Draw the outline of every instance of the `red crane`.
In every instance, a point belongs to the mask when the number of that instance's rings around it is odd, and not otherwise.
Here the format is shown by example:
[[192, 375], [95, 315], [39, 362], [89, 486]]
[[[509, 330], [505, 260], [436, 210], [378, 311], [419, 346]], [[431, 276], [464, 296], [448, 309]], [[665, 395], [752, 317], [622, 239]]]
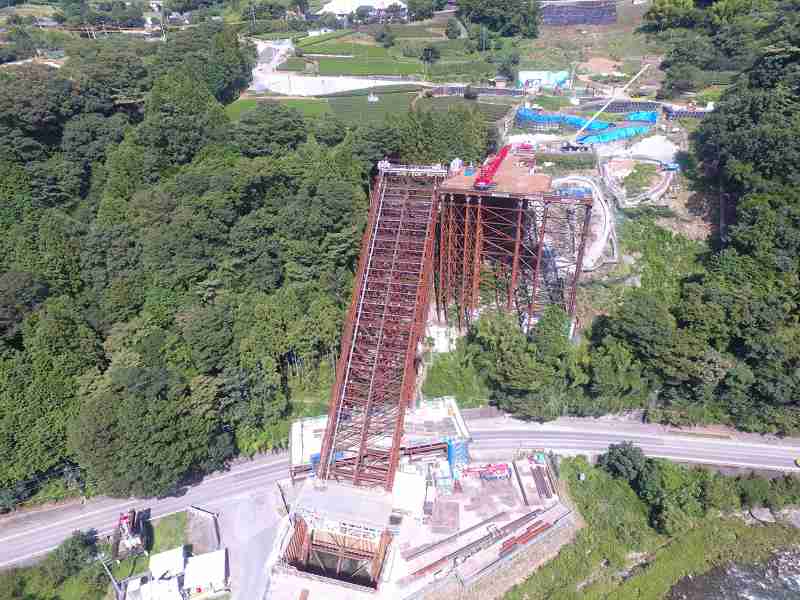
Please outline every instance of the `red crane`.
[[507, 156], [511, 149], [511, 145], [507, 145], [502, 147], [495, 157], [490, 160], [487, 164], [482, 167], [474, 183], [474, 188], [480, 190], [490, 189], [493, 185], [493, 179], [500, 167], [503, 161]]

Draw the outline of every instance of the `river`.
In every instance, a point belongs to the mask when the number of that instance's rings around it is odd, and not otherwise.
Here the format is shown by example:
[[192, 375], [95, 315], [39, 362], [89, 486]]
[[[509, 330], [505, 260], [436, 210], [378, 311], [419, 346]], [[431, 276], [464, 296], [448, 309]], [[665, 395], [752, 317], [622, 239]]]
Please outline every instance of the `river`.
[[779, 553], [765, 563], [750, 565], [732, 564], [728, 566], [716, 568], [703, 575], [684, 578], [675, 585], [667, 596], [667, 600], [798, 600], [800, 596], [800, 548]]

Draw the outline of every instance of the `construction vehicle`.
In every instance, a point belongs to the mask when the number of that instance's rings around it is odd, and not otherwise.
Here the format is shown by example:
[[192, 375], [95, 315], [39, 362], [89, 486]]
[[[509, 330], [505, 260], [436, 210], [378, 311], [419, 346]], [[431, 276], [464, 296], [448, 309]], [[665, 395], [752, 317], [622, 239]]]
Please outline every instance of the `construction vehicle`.
[[502, 163], [509, 154], [511, 147], [509, 144], [500, 149], [496, 156], [491, 159], [480, 169], [479, 173], [474, 182], [474, 189], [482, 191], [492, 189], [497, 186], [493, 180]]
[[112, 557], [116, 562], [128, 557], [146, 553], [145, 540], [142, 513], [138, 513], [132, 509], [129, 512], [120, 514], [117, 525], [112, 536], [111, 548], [112, 552]]
[[572, 142], [568, 140], [562, 144], [561, 149], [562, 152], [587, 152], [591, 149], [586, 145], [580, 142]]

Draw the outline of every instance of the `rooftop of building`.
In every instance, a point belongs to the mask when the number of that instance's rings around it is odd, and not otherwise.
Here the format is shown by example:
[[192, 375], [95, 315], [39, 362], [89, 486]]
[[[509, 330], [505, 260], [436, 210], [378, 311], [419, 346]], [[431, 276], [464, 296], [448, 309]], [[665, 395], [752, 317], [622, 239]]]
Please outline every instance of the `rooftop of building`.
[[[535, 160], [532, 150], [521, 145], [514, 145], [506, 157], [500, 164], [492, 179], [493, 187], [481, 192], [474, 187], [481, 170], [480, 166], [471, 167], [465, 166], [452, 173], [440, 186], [440, 190], [445, 193], [458, 193], [469, 194], [480, 193], [497, 196], [512, 195], [521, 197], [539, 195], [551, 191], [551, 177], [536, 171]], [[483, 164], [487, 164], [494, 158], [490, 156]]]

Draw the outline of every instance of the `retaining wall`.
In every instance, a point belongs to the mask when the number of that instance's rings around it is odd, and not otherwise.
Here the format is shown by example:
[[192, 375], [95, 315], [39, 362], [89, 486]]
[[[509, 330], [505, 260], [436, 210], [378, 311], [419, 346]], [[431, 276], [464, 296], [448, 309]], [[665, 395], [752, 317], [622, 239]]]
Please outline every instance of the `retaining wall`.
[[595, 25], [614, 24], [617, 20], [616, 2], [612, 0], [589, 0], [576, 2], [555, 2], [543, 5], [541, 9], [542, 23], [546, 25], [558, 26], [579, 25]]

